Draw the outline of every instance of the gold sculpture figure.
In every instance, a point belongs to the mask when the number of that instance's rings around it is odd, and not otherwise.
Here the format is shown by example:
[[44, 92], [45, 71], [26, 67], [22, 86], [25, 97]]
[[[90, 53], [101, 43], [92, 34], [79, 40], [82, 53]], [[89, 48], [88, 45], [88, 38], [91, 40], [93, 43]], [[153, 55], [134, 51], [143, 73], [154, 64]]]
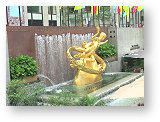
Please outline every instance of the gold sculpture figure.
[[[102, 80], [101, 73], [105, 71], [106, 65], [102, 58], [99, 57], [95, 52], [98, 48], [99, 46], [104, 44], [108, 42], [108, 40], [104, 41], [106, 42], [100, 42], [102, 41], [106, 38], [106, 34], [103, 32], [99, 33], [100, 29], [99, 27], [96, 27], [96, 31], [97, 31], [95, 35], [91, 38], [92, 42], [88, 43], [85, 40], [82, 44], [82, 47], [70, 47], [67, 51], [67, 57], [71, 63], [70, 66], [73, 68], [77, 68], [77, 73], [74, 78], [74, 84], [78, 86], [81, 85], [85, 85], [100, 81]], [[73, 57], [70, 52], [73, 52], [71, 51], [76, 51], [81, 52], [74, 55], [74, 59]], [[76, 60], [75, 58], [79, 58], [79, 60]], [[99, 38], [98, 36], [97, 38], [98, 35], [99, 34]]]

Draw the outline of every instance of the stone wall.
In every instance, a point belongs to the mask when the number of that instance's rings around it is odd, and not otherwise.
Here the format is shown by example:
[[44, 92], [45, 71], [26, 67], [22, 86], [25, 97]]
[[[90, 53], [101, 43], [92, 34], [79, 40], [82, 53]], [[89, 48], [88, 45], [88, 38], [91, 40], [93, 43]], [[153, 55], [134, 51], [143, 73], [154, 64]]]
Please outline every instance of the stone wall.
[[[110, 62], [110, 71], [112, 72], [116, 72], [121, 71], [121, 57], [126, 54], [128, 53], [137, 52], [144, 49], [144, 28], [108, 28], [108, 35], [109, 43], [110, 43], [114, 44], [117, 50], [117, 61]], [[107, 66], [108, 68], [109, 70], [109, 66]]]
[[[120, 57], [127, 53], [138, 52], [136, 51], [143, 50], [144, 48], [144, 28], [117, 28], [117, 45], [118, 53], [118, 57]], [[136, 46], [134, 45], [138, 45], [140, 47], [137, 49], [133, 49], [132, 47]]]

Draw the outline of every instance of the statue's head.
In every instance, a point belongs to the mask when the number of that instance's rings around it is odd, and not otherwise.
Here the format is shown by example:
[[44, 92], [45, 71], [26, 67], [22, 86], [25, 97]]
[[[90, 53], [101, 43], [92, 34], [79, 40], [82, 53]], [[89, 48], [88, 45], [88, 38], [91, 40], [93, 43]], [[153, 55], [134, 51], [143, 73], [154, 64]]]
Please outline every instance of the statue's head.
[[99, 41], [103, 41], [106, 37], [106, 34], [103, 32], [101, 32], [99, 37]]

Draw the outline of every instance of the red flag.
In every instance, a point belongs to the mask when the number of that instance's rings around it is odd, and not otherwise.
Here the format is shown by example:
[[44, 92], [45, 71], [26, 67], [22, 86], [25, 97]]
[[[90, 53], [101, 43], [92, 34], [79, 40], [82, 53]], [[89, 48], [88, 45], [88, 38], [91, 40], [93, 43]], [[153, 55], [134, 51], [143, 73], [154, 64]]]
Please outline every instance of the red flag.
[[138, 6], [134, 6], [133, 11], [134, 14], [137, 10]]
[[117, 11], [120, 16], [120, 9], [118, 5], [117, 10]]
[[93, 13], [95, 14], [97, 10], [97, 6], [93, 6], [94, 12]]

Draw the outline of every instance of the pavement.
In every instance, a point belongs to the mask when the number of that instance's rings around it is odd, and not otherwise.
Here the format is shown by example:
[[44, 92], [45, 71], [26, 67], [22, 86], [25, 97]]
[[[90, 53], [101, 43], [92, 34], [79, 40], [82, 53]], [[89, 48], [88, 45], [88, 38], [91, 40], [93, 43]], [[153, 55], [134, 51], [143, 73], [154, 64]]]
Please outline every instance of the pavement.
[[114, 99], [125, 98], [144, 98], [144, 76], [143, 76], [139, 78], [132, 83], [128, 85], [126, 85], [118, 89], [114, 94], [110, 96], [110, 99]]

